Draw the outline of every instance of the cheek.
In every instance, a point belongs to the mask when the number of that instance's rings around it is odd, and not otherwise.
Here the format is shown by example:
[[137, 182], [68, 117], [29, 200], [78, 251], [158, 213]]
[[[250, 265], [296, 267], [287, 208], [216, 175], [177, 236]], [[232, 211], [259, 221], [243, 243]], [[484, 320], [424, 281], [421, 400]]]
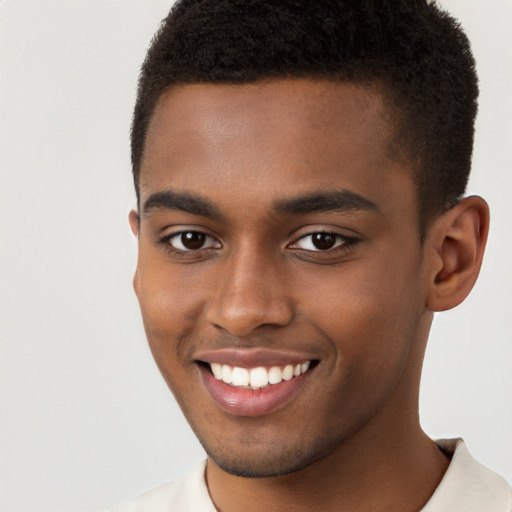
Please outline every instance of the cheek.
[[161, 254], [153, 254], [154, 250], [140, 254], [137, 272], [137, 294], [144, 320], [152, 329], [161, 330], [179, 330], [198, 317], [194, 314], [198, 306], [199, 297], [201, 292], [201, 286], [194, 277], [192, 265], [174, 266], [169, 265]]
[[168, 274], [159, 272], [153, 266], [152, 271], [140, 274], [143, 285], [139, 288], [138, 297], [148, 344], [156, 364], [161, 374], [180, 406], [186, 412], [186, 403], [195, 403], [199, 378], [192, 366], [192, 354], [194, 349], [195, 329], [194, 315], [190, 314], [190, 304], [191, 298], [186, 290], [181, 291], [180, 288]]
[[[415, 260], [407, 269], [405, 263], [391, 257], [385, 260], [380, 252], [380, 257], [365, 261], [364, 266], [355, 261], [344, 267], [340, 265], [338, 273], [315, 281], [324, 283], [323, 287], [307, 301], [303, 308], [312, 323], [316, 323], [326, 334], [331, 341], [338, 355], [339, 360], [350, 367], [357, 367], [369, 376], [378, 371], [389, 373], [402, 367], [412, 341], [422, 309], [418, 273], [420, 269]], [[305, 283], [306, 288], [314, 284]]]
[[179, 278], [184, 272], [180, 269], [180, 273], [172, 272], [168, 265], [160, 263], [157, 258], [150, 259], [143, 256], [139, 258], [139, 264], [137, 272], [137, 293], [148, 342], [156, 362], [167, 381], [169, 382], [169, 374], [178, 372], [189, 363], [193, 347], [194, 333], [201, 314], [201, 287], [191, 279], [184, 280]]

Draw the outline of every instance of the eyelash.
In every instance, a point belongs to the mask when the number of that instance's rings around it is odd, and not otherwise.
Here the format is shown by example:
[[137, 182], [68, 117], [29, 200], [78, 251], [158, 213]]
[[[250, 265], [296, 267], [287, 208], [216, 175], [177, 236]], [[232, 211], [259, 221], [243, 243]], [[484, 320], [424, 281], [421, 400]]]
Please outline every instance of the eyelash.
[[[298, 251], [302, 251], [309, 254], [314, 253], [317, 257], [323, 254], [328, 255], [337, 254], [351, 249], [358, 239], [333, 232], [325, 231], [317, 231], [300, 236], [294, 243], [288, 245], [287, 248]], [[320, 235], [334, 237], [335, 246], [323, 250], [317, 247], [317, 249], [306, 249], [298, 247], [294, 247], [301, 241], [314, 237], [316, 235]], [[314, 245], [314, 241], [312, 239], [308, 245]]]
[[[221, 248], [222, 244], [214, 237], [202, 231], [190, 229], [192, 230], [184, 230], [168, 234], [158, 239], [157, 242], [164, 247], [165, 250], [175, 256], [184, 257], [196, 257], [200, 254], [204, 255], [204, 251], [213, 251]], [[288, 249], [308, 254], [315, 254], [317, 257], [323, 254], [328, 255], [338, 254], [350, 250], [358, 240], [356, 237], [350, 237], [333, 232], [320, 230], [309, 233], [303, 235], [290, 244], [285, 247]], [[173, 247], [172, 240], [187, 234], [193, 234], [203, 236], [218, 245], [220, 247], [201, 247], [197, 249], [182, 249]], [[335, 238], [335, 246], [324, 250], [316, 248], [318, 250], [295, 247], [299, 242], [315, 235], [320, 235], [331, 236]], [[315, 244], [311, 240], [310, 245]]]
[[165, 250], [175, 256], [184, 257], [196, 257], [201, 252], [215, 250], [221, 247], [202, 247], [195, 250], [193, 249], [180, 249], [172, 246], [172, 239], [177, 239], [182, 236], [188, 234], [194, 234], [202, 236], [212, 241], [221, 246], [220, 242], [210, 235], [202, 231], [190, 229], [191, 230], [184, 230], [168, 234], [158, 239], [157, 242], [164, 247]]

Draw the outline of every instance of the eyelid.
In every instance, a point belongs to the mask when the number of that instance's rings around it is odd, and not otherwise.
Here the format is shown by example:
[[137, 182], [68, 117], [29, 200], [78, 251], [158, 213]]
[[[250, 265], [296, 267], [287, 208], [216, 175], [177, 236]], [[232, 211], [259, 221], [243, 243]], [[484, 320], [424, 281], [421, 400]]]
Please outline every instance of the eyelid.
[[[323, 225], [325, 226], [307, 226], [307, 231], [303, 228], [295, 232], [294, 241], [287, 245], [287, 249], [313, 257], [318, 258], [324, 258], [338, 256], [351, 250], [355, 244], [361, 241], [361, 236], [353, 230], [349, 230], [355, 235], [349, 235], [339, 232], [339, 228]], [[312, 240], [309, 247], [300, 247], [299, 245], [301, 240], [305, 240], [317, 234], [321, 234], [330, 235], [336, 238], [335, 246], [325, 249], [320, 249], [314, 246]]]
[[[186, 256], [197, 254], [202, 251], [221, 248], [222, 244], [217, 237], [213, 235], [206, 228], [195, 226], [177, 226], [171, 231], [169, 231], [162, 235], [158, 236], [156, 242], [160, 245], [164, 246], [165, 250], [171, 253]], [[206, 240], [214, 241], [207, 246], [196, 249], [179, 248], [172, 245], [172, 240], [176, 239], [180, 236], [187, 233], [197, 233], [205, 236]]]
[[[222, 248], [223, 244], [216, 235], [212, 234], [209, 229], [201, 226], [174, 225], [176, 226], [167, 226], [165, 234], [158, 236], [156, 242], [171, 254], [183, 257], [192, 257], [201, 253], [205, 254], [213, 250], [216, 251]], [[348, 250], [356, 243], [360, 241], [360, 237], [343, 234], [328, 226], [316, 227], [312, 226], [308, 226], [308, 231], [304, 233], [306, 226], [300, 229], [295, 231], [296, 235], [291, 243], [286, 245], [286, 249], [304, 253], [315, 254], [317, 258], [322, 255], [328, 256], [341, 253]], [[189, 249], [185, 247], [175, 247], [171, 241], [186, 233], [198, 233], [204, 235], [208, 245], [199, 247], [198, 249]], [[299, 247], [300, 242], [318, 234], [330, 235], [336, 238], [335, 246], [326, 249], [322, 249], [312, 246], [312, 241], [310, 247]], [[303, 234], [297, 235], [302, 230]]]
[[[290, 248], [296, 248], [309, 251], [318, 252], [326, 252], [334, 249], [350, 241], [349, 238], [341, 234], [327, 231], [316, 231], [309, 233], [305, 234], [296, 239], [296, 240], [287, 246]], [[336, 239], [335, 244], [330, 248], [325, 250], [319, 249], [314, 247], [312, 240], [309, 245], [313, 246], [309, 248], [299, 247], [293, 247], [298, 245], [300, 241], [304, 241], [318, 234], [325, 235], [330, 235]]]
[[[327, 252], [343, 245], [346, 241], [343, 237], [337, 234], [324, 232], [318, 232], [314, 233], [308, 234], [299, 238], [288, 247], [292, 248], [296, 248], [308, 251], [317, 252]], [[308, 245], [310, 247], [296, 247], [301, 241], [305, 242], [308, 238], [312, 238], [313, 236], [318, 234], [329, 235], [335, 237], [335, 242], [333, 246], [327, 249], [323, 250], [315, 247], [314, 243], [311, 239]]]
[[[219, 248], [215, 246], [220, 246], [219, 242], [209, 235], [201, 232], [195, 231], [182, 231], [172, 235], [168, 238], [168, 242], [174, 249], [185, 252], [194, 252], [206, 249], [213, 248]], [[199, 234], [204, 235], [205, 239], [205, 245], [197, 249], [190, 249], [185, 247], [180, 239], [183, 235], [189, 233], [195, 233]], [[177, 247], [172, 244], [174, 240], [178, 241], [178, 245], [180, 245], [183, 247]], [[210, 242], [207, 246], [206, 244], [209, 239]]]

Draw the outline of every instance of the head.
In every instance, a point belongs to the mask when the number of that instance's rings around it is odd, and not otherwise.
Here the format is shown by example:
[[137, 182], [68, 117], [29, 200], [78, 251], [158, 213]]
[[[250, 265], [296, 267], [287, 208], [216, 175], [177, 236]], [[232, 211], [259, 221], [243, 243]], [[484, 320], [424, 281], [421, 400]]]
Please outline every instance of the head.
[[388, 149], [408, 163], [417, 186], [422, 230], [439, 214], [453, 206], [464, 193], [470, 170], [478, 91], [475, 67], [468, 40], [454, 19], [431, 2], [424, 0], [373, 1], [321, 0], [317, 2], [294, 0], [227, 1], [221, 0], [185, 0], [177, 2], [155, 36], [142, 68], [132, 130], [132, 159], [134, 180], [137, 193], [147, 133], [155, 109], [164, 92], [174, 85], [197, 83], [226, 84], [244, 84], [279, 78], [307, 78], [366, 84], [379, 88], [393, 117], [393, 137]]
[[422, 359], [433, 311], [452, 308], [467, 295], [478, 273], [487, 231], [487, 208], [480, 198], [462, 198], [470, 164], [477, 86], [467, 41], [453, 20], [433, 5], [421, 1], [379, 2], [272, 0], [187, 0], [177, 3], [155, 37], [143, 67], [133, 125], [133, 169], [140, 209], [129, 217], [139, 241], [139, 263], [134, 281], [150, 346], [163, 375], [212, 461], [229, 473], [260, 477], [293, 473], [336, 454], [342, 457], [359, 445], [392, 446], [391, 438], [418, 427], [417, 396]]

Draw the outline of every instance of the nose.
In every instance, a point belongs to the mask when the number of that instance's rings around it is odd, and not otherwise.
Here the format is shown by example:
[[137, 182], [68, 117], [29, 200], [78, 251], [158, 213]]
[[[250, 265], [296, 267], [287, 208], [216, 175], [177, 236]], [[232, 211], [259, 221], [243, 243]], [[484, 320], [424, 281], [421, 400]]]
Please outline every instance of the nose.
[[292, 301], [288, 294], [284, 272], [278, 256], [273, 258], [256, 251], [246, 248], [235, 253], [220, 263], [216, 277], [216, 289], [208, 308], [206, 317], [209, 322], [237, 337], [246, 336], [258, 328], [264, 326], [282, 327], [290, 323], [293, 317]]

